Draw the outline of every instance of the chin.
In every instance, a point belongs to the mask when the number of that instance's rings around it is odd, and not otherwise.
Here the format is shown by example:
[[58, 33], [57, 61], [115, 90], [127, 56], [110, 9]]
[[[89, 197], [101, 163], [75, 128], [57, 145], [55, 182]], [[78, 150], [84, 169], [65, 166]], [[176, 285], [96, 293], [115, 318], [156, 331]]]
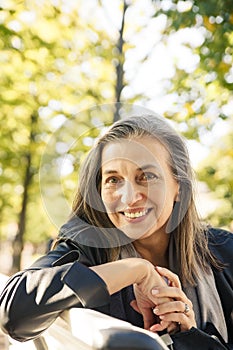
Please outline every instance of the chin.
[[126, 236], [132, 240], [137, 240], [149, 237], [152, 233], [146, 232], [142, 233], [140, 230], [140, 232], [136, 232], [135, 229], [131, 231], [132, 230], [127, 230], [121, 229], [121, 230]]

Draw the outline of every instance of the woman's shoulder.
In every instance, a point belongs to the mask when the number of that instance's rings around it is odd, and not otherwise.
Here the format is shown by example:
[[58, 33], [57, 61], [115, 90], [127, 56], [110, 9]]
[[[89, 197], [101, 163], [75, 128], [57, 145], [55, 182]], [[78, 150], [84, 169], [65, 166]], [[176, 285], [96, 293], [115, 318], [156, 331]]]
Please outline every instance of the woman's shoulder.
[[88, 265], [95, 265], [107, 262], [107, 255], [106, 242], [104, 241], [104, 237], [99, 228], [89, 224], [84, 219], [77, 216], [74, 216], [68, 220], [60, 229], [57, 240], [58, 244], [64, 242], [72, 249], [79, 250], [80, 257], [85, 258], [84, 261], [88, 260]]
[[208, 238], [210, 243], [213, 244], [224, 244], [227, 242], [233, 244], [233, 233], [227, 230], [220, 228], [209, 227], [207, 230]]
[[233, 265], [233, 233], [224, 229], [210, 227], [207, 232], [208, 238], [209, 248], [215, 256], [221, 260], [221, 261], [229, 263]]

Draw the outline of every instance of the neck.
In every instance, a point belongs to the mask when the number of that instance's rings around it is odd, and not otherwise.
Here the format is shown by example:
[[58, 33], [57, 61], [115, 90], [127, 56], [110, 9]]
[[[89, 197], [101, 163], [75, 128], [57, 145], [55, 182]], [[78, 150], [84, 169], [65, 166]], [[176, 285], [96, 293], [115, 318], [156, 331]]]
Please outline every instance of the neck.
[[156, 233], [148, 237], [140, 240], [136, 240], [133, 244], [136, 250], [141, 256], [142, 258], [147, 260], [151, 262], [154, 266], [160, 266], [169, 268], [168, 267], [168, 247], [169, 243], [170, 235], [166, 233], [165, 233], [160, 234]]

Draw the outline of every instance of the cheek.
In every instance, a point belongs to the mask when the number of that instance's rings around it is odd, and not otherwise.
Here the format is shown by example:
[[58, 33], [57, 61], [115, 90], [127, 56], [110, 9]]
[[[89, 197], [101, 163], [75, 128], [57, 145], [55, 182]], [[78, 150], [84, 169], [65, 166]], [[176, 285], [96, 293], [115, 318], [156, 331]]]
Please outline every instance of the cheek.
[[157, 218], [167, 216], [169, 216], [173, 208], [174, 199], [173, 198], [173, 192], [171, 193], [168, 186], [167, 187], [164, 183], [160, 183], [155, 186], [151, 187], [149, 191], [149, 198], [151, 203], [155, 206], [156, 214]]
[[101, 197], [107, 211], [108, 212], [114, 212], [114, 207], [115, 209], [118, 201], [118, 196], [112, 191], [104, 189], [102, 189], [101, 193]]
[[164, 185], [164, 184], [160, 183], [162, 184], [157, 184], [148, 188], [147, 194], [147, 198], [156, 203], [156, 205], [160, 207], [163, 206], [166, 200], [166, 189]]

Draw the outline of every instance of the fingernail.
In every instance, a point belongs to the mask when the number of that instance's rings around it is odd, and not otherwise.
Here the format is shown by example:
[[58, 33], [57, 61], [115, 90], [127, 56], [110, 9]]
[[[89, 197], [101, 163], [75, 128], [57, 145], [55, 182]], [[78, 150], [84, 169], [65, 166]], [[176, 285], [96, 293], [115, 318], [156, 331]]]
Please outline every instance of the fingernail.
[[159, 317], [160, 319], [164, 319], [164, 316], [160, 315]]
[[162, 267], [158, 266], [155, 267], [159, 270], [164, 269]]
[[160, 311], [159, 310], [158, 308], [154, 308], [153, 311], [154, 314], [156, 314]]
[[159, 293], [160, 292], [156, 289], [152, 289], [151, 293], [153, 294], [151, 295], [155, 295]]

